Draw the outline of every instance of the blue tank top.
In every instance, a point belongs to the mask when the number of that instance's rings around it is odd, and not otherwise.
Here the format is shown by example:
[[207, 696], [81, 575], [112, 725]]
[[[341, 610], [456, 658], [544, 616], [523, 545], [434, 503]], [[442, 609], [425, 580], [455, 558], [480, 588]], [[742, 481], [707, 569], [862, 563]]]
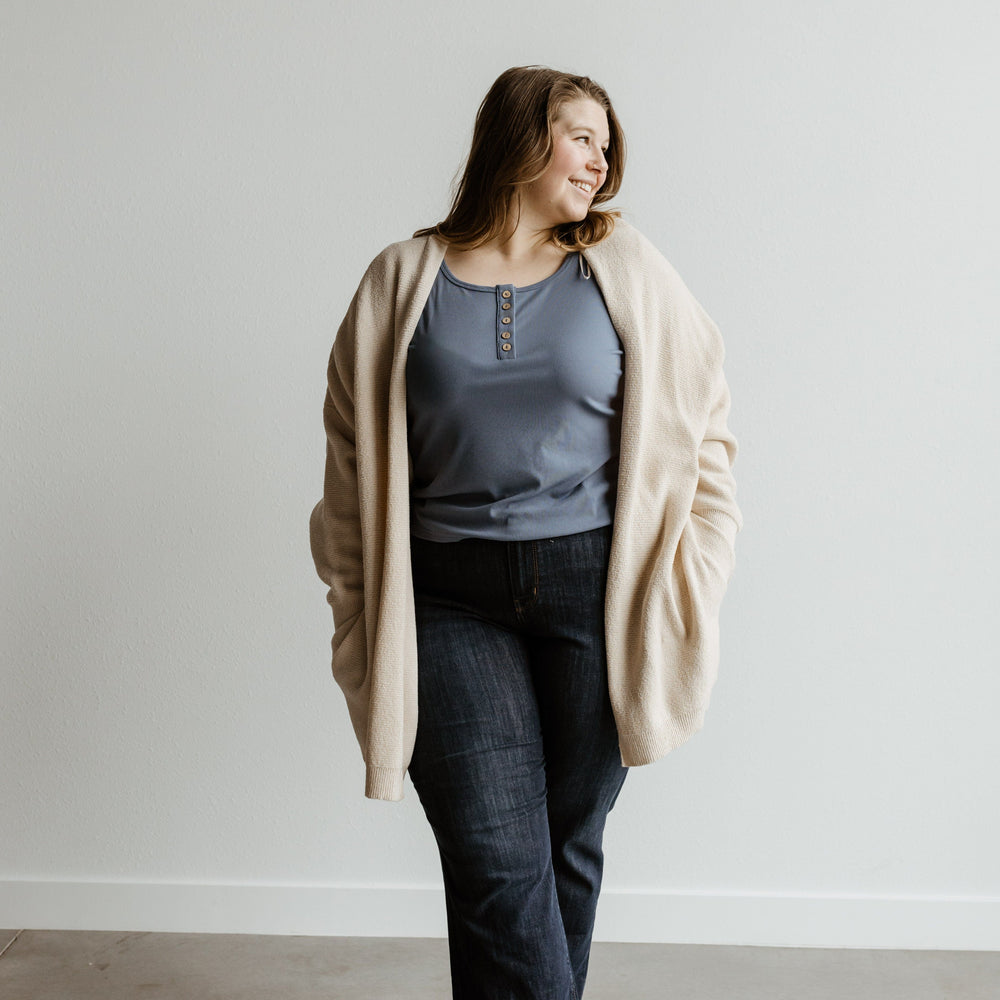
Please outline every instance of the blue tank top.
[[470, 537], [517, 540], [557, 537], [612, 523], [619, 452], [623, 350], [600, 291], [579, 253], [570, 253], [552, 276], [530, 286], [481, 286], [458, 280], [442, 262], [409, 347], [406, 371], [408, 433], [413, 475], [411, 487], [411, 529], [414, 536], [433, 541], [452, 541]]

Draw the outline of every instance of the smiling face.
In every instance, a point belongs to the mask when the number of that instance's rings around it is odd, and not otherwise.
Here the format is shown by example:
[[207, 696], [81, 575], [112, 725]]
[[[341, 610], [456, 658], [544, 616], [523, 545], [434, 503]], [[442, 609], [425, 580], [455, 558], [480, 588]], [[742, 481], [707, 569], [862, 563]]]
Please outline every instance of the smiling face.
[[605, 156], [610, 141], [607, 115], [601, 106], [590, 97], [581, 97], [564, 103], [552, 127], [552, 154], [547, 167], [541, 175], [521, 189], [522, 220], [540, 229], [553, 227], [586, 218], [592, 199], [607, 177], [608, 166]]

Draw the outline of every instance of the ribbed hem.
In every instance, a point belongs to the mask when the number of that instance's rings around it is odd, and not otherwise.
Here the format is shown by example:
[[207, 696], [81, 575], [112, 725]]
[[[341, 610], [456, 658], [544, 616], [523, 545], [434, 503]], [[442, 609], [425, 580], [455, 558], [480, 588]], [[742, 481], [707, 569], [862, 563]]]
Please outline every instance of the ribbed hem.
[[366, 785], [365, 794], [366, 798], [394, 801], [399, 801], [403, 799], [403, 783], [406, 770], [377, 766], [366, 766]]
[[658, 733], [637, 733], [620, 736], [619, 743], [623, 766], [643, 766], [657, 761], [679, 746], [686, 742], [702, 728], [704, 723], [703, 715], [685, 720], [683, 724], [676, 724], [667, 731]]

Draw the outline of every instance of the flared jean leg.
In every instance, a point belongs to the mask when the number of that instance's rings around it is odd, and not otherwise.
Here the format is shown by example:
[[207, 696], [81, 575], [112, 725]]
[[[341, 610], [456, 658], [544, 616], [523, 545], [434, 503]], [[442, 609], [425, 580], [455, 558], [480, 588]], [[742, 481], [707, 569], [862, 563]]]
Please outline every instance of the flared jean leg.
[[577, 995], [555, 882], [550, 841], [543, 745], [526, 662], [516, 637], [474, 620], [459, 623], [454, 616], [432, 624], [425, 611], [419, 648], [425, 653], [448, 636], [462, 635], [463, 658], [436, 660], [443, 668], [435, 681], [425, 671], [421, 679], [420, 730], [409, 774], [437, 841], [445, 884], [453, 1000], [575, 1000]]
[[559, 539], [518, 543], [483, 542], [445, 544], [413, 541], [418, 637], [418, 730], [409, 774], [436, 838], [441, 859], [447, 905], [453, 997], [458, 1000], [575, 1000], [583, 993], [602, 874], [604, 824], [628, 771], [620, 763], [616, 730], [608, 697], [603, 635], [603, 597], [610, 529]]
[[[546, 718], [547, 806], [553, 867], [561, 913], [577, 990], [582, 996], [587, 974], [597, 905], [603, 877], [603, 838], [607, 816], [615, 804], [628, 772], [621, 763], [617, 733], [606, 691], [581, 691], [580, 678], [587, 675], [576, 659], [587, 651], [569, 644], [561, 656], [550, 657], [548, 685], [538, 684], [543, 714]], [[545, 698], [545, 686], [568, 697]]]

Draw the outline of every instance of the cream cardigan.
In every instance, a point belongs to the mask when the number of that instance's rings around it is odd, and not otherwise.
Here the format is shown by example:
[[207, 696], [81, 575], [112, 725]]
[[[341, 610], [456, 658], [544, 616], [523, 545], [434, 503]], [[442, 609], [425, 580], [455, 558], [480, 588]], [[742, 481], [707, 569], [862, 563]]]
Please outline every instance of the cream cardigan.
[[[731, 397], [723, 374], [724, 346], [719, 331], [660, 252], [632, 226], [619, 220], [612, 234], [583, 254], [602, 292], [625, 354], [620, 466], [605, 611], [608, 681], [624, 766], [643, 765], [663, 756], [701, 728], [719, 665], [719, 608], [733, 569], [735, 536], [742, 527], [732, 472], [738, 446], [727, 425]], [[389, 245], [368, 267], [339, 329], [331, 352], [324, 412], [327, 446], [324, 492], [310, 519], [311, 548], [318, 574], [328, 586], [334, 622], [332, 671], [344, 695], [366, 767], [366, 797], [401, 800], [417, 724], [417, 653], [409, 542], [409, 465], [405, 391], [406, 351], [446, 249], [436, 237], [424, 236]]]

